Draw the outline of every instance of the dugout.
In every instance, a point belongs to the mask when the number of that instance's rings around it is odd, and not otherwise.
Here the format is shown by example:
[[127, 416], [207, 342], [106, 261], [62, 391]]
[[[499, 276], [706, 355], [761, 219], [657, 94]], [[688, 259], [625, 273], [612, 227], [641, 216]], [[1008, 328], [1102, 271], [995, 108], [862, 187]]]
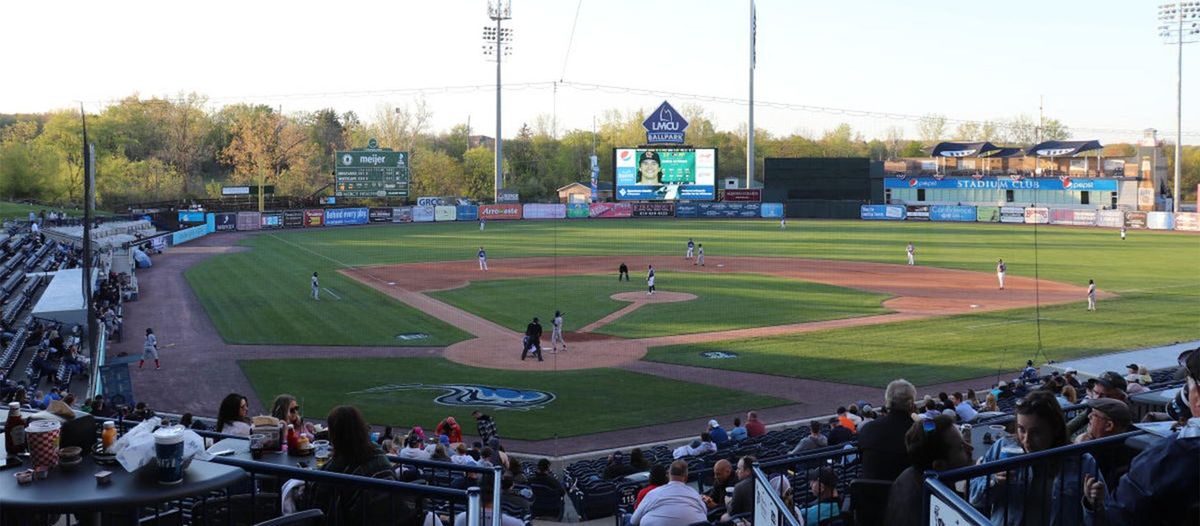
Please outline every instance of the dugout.
[[883, 164], [866, 158], [822, 158], [765, 158], [763, 202], [784, 202], [786, 217], [854, 219], [859, 217], [860, 205], [869, 202], [882, 202], [882, 185], [872, 184], [872, 180], [884, 178]]

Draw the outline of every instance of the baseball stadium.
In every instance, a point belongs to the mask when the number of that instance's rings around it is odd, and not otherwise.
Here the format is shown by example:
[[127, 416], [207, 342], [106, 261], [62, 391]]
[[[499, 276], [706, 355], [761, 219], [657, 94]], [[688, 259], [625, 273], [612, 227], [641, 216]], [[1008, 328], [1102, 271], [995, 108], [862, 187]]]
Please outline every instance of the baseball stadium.
[[[53, 111], [0, 108], [0, 396], [7, 405], [0, 482], [0, 525], [528, 525], [769, 526], [1200, 524], [1200, 155], [1178, 104], [1174, 129], [1073, 126], [1042, 113], [992, 120], [754, 100], [759, 23], [755, 1], [747, 4], [749, 97], [718, 96], [728, 79], [713, 78], [712, 94], [567, 80], [582, 8], [536, 14], [571, 31], [562, 57], [536, 34], [530, 46], [540, 68], [563, 59], [559, 80], [501, 83], [501, 71], [512, 54], [511, 1], [491, 0], [483, 37], [490, 84], [260, 96], [132, 96]], [[1199, 33], [1200, 3], [1179, 1], [1159, 8], [1162, 35], [1181, 47]], [[638, 60], [640, 74], [723, 64], [732, 41], [714, 31], [707, 59]], [[433, 115], [469, 111], [482, 97], [496, 114], [494, 135]], [[1072, 118], [1160, 120], [1150, 96], [1124, 110], [1077, 112]], [[363, 31], [363, 64], [332, 69], [368, 87], [378, 37]], [[449, 80], [456, 48], [446, 47], [435, 64], [414, 56], [404, 70]], [[530, 114], [518, 129], [503, 128], [502, 104]], [[971, 111], [1003, 106], [1007, 92], [968, 100]], [[378, 19], [449, 9], [418, 2]], [[356, 100], [403, 97], [404, 104], [380, 100], [373, 117]], [[809, 38], [794, 30], [766, 49]], [[963, 24], [931, 15], [947, 31], [963, 31]], [[933, 102], [961, 112], [963, 102], [949, 96]], [[824, 71], [822, 84], [851, 80]], [[792, 75], [767, 86], [804, 84]], [[769, 129], [755, 126], [756, 103]]]

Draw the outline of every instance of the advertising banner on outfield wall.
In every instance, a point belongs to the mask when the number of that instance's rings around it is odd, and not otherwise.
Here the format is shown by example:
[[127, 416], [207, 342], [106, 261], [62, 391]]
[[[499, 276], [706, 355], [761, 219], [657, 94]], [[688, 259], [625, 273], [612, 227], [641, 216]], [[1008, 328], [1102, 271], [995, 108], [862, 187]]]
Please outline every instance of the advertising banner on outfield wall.
[[591, 203], [589, 206], [589, 217], [594, 218], [627, 218], [632, 217], [632, 203]]
[[261, 229], [278, 229], [283, 227], [282, 222], [283, 216], [281, 212], [269, 212], [261, 214]]
[[261, 212], [237, 212], [237, 230], [241, 231], [250, 230], [257, 230], [261, 229]]
[[703, 202], [699, 204], [698, 216], [702, 218], [755, 218], [760, 217], [761, 211], [761, 206], [756, 203], [726, 203], [722, 202], [710, 203]]
[[456, 221], [477, 221], [479, 217], [477, 205], [458, 205], [456, 208]]
[[369, 212], [367, 208], [345, 208], [341, 209], [327, 209], [325, 212], [325, 226], [339, 226], [367, 224], [369, 217]]
[[567, 205], [566, 214], [567, 218], [589, 218], [589, 204], [585, 203], [571, 203]]
[[369, 209], [369, 222], [374, 223], [383, 223], [390, 222], [392, 218], [392, 208], [377, 208], [373, 207]]
[[1200, 231], [1200, 213], [1180, 213], [1175, 215], [1175, 229], [1179, 231]]
[[1174, 224], [1174, 218], [1172, 213], [1166, 212], [1153, 211], [1147, 213], [1147, 228], [1158, 230], [1169, 230], [1173, 228]]
[[783, 218], [785, 210], [783, 203], [761, 203], [760, 214], [762, 218]]
[[304, 227], [322, 227], [324, 224], [324, 215], [325, 211], [322, 209], [310, 209], [304, 211]]
[[237, 213], [215, 213], [215, 229], [218, 231], [233, 231], [237, 229]]
[[931, 205], [929, 212], [930, 220], [935, 221], [962, 222], [975, 222], [977, 213], [976, 207], [964, 205]]
[[412, 209], [412, 214], [413, 222], [434, 222], [436, 215], [436, 211], [434, 206], [414, 206]]
[[1000, 222], [1005, 223], [1025, 223], [1025, 211], [1024, 207], [1016, 207], [1006, 206], [1000, 208]]
[[1096, 212], [1096, 218], [1095, 222], [1096, 226], [1114, 228], [1119, 228], [1124, 226], [1124, 211], [1120, 210], [1100, 210]]
[[1049, 209], [1044, 207], [1029, 207], [1025, 209], [1025, 223], [1030, 224], [1045, 224], [1049, 223]]
[[1069, 209], [1050, 209], [1050, 224], [1081, 226], [1093, 226], [1096, 222], [1096, 210]]
[[283, 228], [300, 228], [304, 226], [305, 211], [301, 210], [286, 210], [282, 212], [283, 220]]
[[1000, 207], [996, 206], [976, 206], [976, 222], [998, 222], [1000, 219]]
[[907, 211], [905, 206], [901, 205], [860, 205], [860, 218], [864, 220], [904, 220], [907, 216]]
[[632, 204], [632, 217], [673, 217], [675, 213], [674, 203], [670, 202], [638, 202]]
[[724, 189], [718, 191], [721, 197], [720, 201], [731, 202], [761, 202], [761, 189]]
[[412, 211], [412, 207], [408, 206], [403, 207], [397, 207], [392, 209], [392, 223], [409, 223], [413, 222]]
[[929, 221], [929, 205], [908, 205], [906, 208], [906, 216], [907, 220], [924, 221]]
[[699, 204], [691, 202], [681, 202], [676, 204], [675, 217], [680, 218], [699, 218]]
[[455, 221], [457, 216], [456, 207], [451, 205], [439, 205], [434, 207], [435, 221], [441, 222], [450, 221]]
[[178, 223], [205, 223], [205, 213], [201, 211], [178, 211]]
[[1146, 212], [1136, 211], [1130, 211], [1125, 213], [1125, 226], [1132, 228], [1137, 228], [1139, 229], [1146, 228], [1147, 218]]
[[563, 204], [541, 204], [533, 203], [523, 205], [523, 215], [524, 219], [561, 219], [566, 217], [566, 206]]
[[514, 203], [512, 204], [500, 204], [484, 205], [480, 206], [479, 213], [480, 217], [486, 220], [514, 220], [522, 218], [522, 205]]

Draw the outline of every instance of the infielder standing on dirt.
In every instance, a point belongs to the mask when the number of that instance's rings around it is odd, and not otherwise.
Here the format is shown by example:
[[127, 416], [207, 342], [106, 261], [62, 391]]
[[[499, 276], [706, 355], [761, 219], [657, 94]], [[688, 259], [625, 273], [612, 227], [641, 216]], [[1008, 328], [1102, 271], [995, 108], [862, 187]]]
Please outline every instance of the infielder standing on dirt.
[[704, 249], [702, 244], [698, 244], [698, 249], [697, 258], [694, 265], [698, 264], [700, 266], [705, 266], [704, 259]]
[[1088, 305], [1088, 311], [1096, 311], [1096, 286], [1093, 279], [1089, 279], [1088, 292], [1087, 291]]
[[692, 259], [694, 254], [695, 243], [694, 243], [693, 239], [689, 238], [687, 245], [687, 249], [685, 259]]
[[653, 295], [655, 290], [655, 272], [653, 266], [649, 264], [648, 276], [647, 274], [648, 295]]
[[906, 246], [907, 261], [907, 265], [911, 266], [915, 265], [915, 261], [914, 257], [915, 249], [914, 245], [910, 242]]
[[318, 272], [313, 272], [311, 279], [311, 295], [313, 300], [319, 300], [319, 289]]
[[1004, 282], [1006, 269], [1006, 265], [1003, 260], [1004, 259], [999, 259], [996, 268], [997, 276], [999, 284], [999, 289], [1002, 290], [1004, 289]]
[[552, 352], [557, 352], [557, 346], [560, 342], [564, 351], [568, 350], [562, 334], [563, 314], [561, 311], [556, 310], [552, 323]]
[[144, 342], [143, 355], [137, 368], [142, 369], [144, 364], [147, 359], [153, 359], [155, 364], [155, 369], [160, 370], [160, 366], [157, 348], [157, 340], [151, 328], [146, 328], [146, 337]]
[[481, 245], [477, 254], [480, 270], [484, 271], [488, 271], [487, 260], [487, 256], [485, 250]]

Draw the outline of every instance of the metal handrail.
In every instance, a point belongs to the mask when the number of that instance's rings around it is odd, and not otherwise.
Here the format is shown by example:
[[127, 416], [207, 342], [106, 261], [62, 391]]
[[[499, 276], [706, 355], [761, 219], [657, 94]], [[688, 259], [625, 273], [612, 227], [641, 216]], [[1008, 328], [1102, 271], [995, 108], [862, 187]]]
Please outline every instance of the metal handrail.
[[[953, 505], [954, 509], [965, 519], [970, 522], [966, 523], [973, 526], [984, 526], [993, 524], [989, 519], [964, 500], [955, 492], [935, 478], [926, 478], [924, 485], [928, 494], [932, 495], [936, 494], [943, 501]], [[929, 524], [929, 502], [932, 496], [924, 500], [925, 504], [922, 508], [923, 519], [922, 524]]]
[[1075, 444], [1030, 453], [1026, 453], [1005, 459], [1000, 459], [986, 463], [938, 472], [929, 472], [933, 477], [942, 482], [956, 482], [1007, 470], [1052, 458], [1069, 456], [1089, 452], [1111, 444], [1123, 443], [1130, 438], [1143, 435], [1146, 431], [1136, 430], [1128, 432]]
[[758, 463], [752, 466], [754, 476], [756, 480], [756, 494], [760, 488], [769, 496], [772, 503], [777, 509], [782, 511], [782, 515], [786, 518], [785, 523], [789, 526], [801, 526], [793, 510], [784, 503], [782, 499]]

